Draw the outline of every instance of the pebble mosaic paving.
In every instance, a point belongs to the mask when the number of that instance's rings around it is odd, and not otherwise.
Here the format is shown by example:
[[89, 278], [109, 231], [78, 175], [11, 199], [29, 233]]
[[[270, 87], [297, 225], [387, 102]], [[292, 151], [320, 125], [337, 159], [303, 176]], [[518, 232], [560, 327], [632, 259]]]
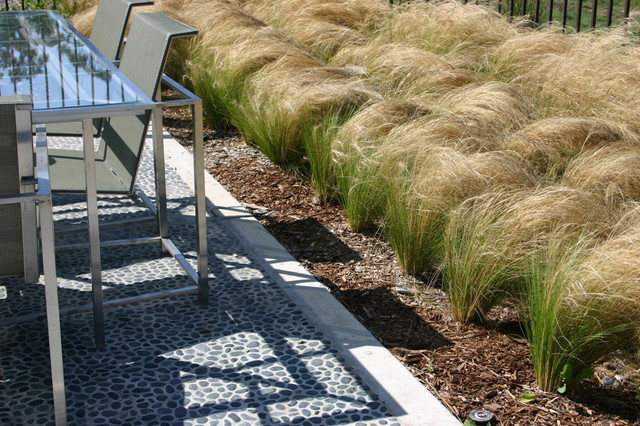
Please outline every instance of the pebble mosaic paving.
[[[214, 217], [207, 220], [209, 257], [210, 303], [206, 306], [197, 305], [195, 293], [110, 308], [105, 311], [107, 348], [99, 352], [93, 345], [93, 320], [90, 312], [61, 315], [68, 417], [70, 425], [251, 425], [296, 424], [307, 425], [362, 424], [394, 425], [399, 423], [358, 378], [326, 338], [263, 272], [237, 241]], [[0, 278], [0, 425], [53, 424], [53, 411], [42, 283], [27, 285], [19, 278]], [[187, 276], [174, 260], [160, 253], [158, 243], [105, 248], [102, 252], [104, 300], [190, 285]], [[88, 250], [61, 251], [57, 256], [61, 308], [91, 303]], [[196, 227], [188, 220], [193, 213], [191, 196], [185, 183], [168, 170], [169, 205], [176, 223], [170, 230], [175, 243], [193, 260]], [[105, 197], [100, 200], [102, 220], [143, 214], [140, 201], [133, 197]], [[82, 196], [58, 196], [55, 201], [56, 227], [61, 228], [73, 222], [84, 222]], [[150, 224], [100, 230], [105, 239], [146, 233]], [[139, 185], [151, 189], [151, 155], [146, 153]], [[59, 236], [57, 244], [83, 239], [84, 232]], [[16, 317], [29, 319], [15, 324]]]

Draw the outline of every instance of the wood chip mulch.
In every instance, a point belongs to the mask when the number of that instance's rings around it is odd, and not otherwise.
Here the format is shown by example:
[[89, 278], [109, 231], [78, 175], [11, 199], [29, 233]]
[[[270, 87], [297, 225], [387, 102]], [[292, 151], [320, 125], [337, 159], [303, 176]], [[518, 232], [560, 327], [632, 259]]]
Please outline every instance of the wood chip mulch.
[[[463, 422], [474, 409], [483, 408], [492, 412], [502, 425], [617, 425], [640, 424], [640, 408], [634, 384], [623, 376], [621, 384], [614, 389], [610, 384], [604, 385], [602, 378], [619, 374], [615, 361], [597, 369], [595, 377], [583, 382], [564, 395], [542, 392], [536, 387], [529, 352], [514, 308], [507, 305], [494, 309], [488, 325], [463, 325], [452, 320], [448, 310], [446, 294], [435, 284], [430, 284], [402, 275], [389, 244], [378, 234], [352, 232], [340, 207], [319, 202], [309, 184], [268, 161], [258, 149], [245, 143], [237, 133], [207, 129], [205, 133], [206, 168], [230, 193], [253, 213], [260, 221], [343, 305]], [[165, 126], [180, 141], [188, 146], [187, 122], [178, 110], [165, 115]], [[537, 394], [533, 401], [521, 402], [522, 394]]]

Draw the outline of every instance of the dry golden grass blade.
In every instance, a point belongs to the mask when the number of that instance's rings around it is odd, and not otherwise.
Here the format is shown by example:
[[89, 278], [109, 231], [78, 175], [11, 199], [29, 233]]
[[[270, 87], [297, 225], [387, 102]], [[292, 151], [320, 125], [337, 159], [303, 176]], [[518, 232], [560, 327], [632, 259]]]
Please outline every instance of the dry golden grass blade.
[[584, 149], [613, 143], [622, 139], [623, 135], [619, 128], [600, 120], [589, 118], [565, 117], [557, 117], [534, 122], [506, 139], [504, 143], [506, 149], [513, 150], [522, 156], [539, 175], [548, 175], [551, 180], [561, 175], [569, 161]]
[[590, 191], [605, 197], [614, 206], [629, 200], [640, 201], [640, 147], [636, 144], [631, 144], [625, 141], [606, 146], [593, 150], [589, 150], [581, 154], [569, 163], [562, 180], [565, 185]]
[[416, 47], [394, 43], [368, 43], [361, 45], [355, 45], [344, 48], [332, 58], [332, 63], [343, 66], [352, 65], [363, 67], [372, 78], [376, 85], [380, 87], [394, 97], [404, 97], [419, 96], [423, 98], [435, 95], [442, 95], [454, 88], [479, 81], [481, 76], [468, 69], [460, 68], [451, 59]]
[[358, 78], [353, 77], [353, 70], [348, 68], [313, 67], [309, 68], [298, 68], [284, 67], [275, 62], [272, 66], [266, 67], [252, 78], [251, 83], [255, 90], [254, 96], [265, 100], [272, 99], [282, 103], [285, 108], [303, 115], [308, 113], [319, 114], [330, 109], [354, 108], [369, 102], [382, 100], [380, 94], [374, 90], [363, 85]]
[[375, 103], [359, 111], [340, 129], [334, 141], [334, 150], [343, 153], [349, 150], [354, 150], [360, 154], [366, 156], [368, 146], [379, 146], [381, 138], [387, 136], [394, 128], [428, 114], [429, 112], [412, 103], [404, 101], [395, 101], [391, 100]]
[[441, 115], [439, 116], [427, 116], [396, 127], [389, 133], [387, 145], [388, 155], [400, 158], [412, 158], [423, 155], [432, 147], [447, 147], [454, 148], [461, 152], [468, 153], [495, 150], [499, 145], [499, 140], [493, 135], [482, 134], [470, 123], [465, 122], [464, 118], [452, 115]]
[[506, 40], [492, 52], [491, 59], [492, 66], [501, 78], [506, 79], [514, 78], [534, 67], [538, 66], [545, 57], [552, 55], [559, 55], [568, 53], [576, 44], [576, 39], [558, 32], [556, 28], [541, 28], [534, 30], [526, 30], [521, 33], [513, 35]]
[[244, 8], [254, 15], [265, 21], [272, 23], [277, 26], [282, 25], [287, 22], [302, 17], [360, 31], [365, 30], [372, 20], [379, 19], [388, 15], [392, 11], [388, 2], [379, 0], [247, 0], [242, 3]]
[[366, 39], [363, 33], [373, 22], [390, 13], [391, 8], [388, 3], [377, 0], [356, 1], [352, 0], [305, 0], [261, 1], [245, 1], [242, 6], [251, 13], [282, 31], [319, 57], [327, 59], [337, 52], [341, 47], [356, 43], [364, 43]]
[[483, 63], [491, 49], [499, 45], [512, 35], [516, 34], [516, 27], [508, 22], [502, 17], [488, 8], [470, 3], [466, 4], [455, 1], [439, 1], [421, 2], [415, 1], [400, 9], [379, 31], [379, 36], [381, 40], [407, 43], [440, 54], [455, 52], [467, 55], [477, 59], [476, 64]]
[[530, 101], [521, 94], [517, 89], [510, 85], [498, 82], [489, 82], [484, 84], [464, 86], [441, 99], [438, 103], [438, 108], [443, 111], [461, 117], [466, 121], [486, 134], [497, 135], [518, 130], [531, 120]]
[[554, 233], [560, 229], [562, 233], [578, 233], [586, 230], [597, 233], [601, 237], [608, 235], [619, 218], [619, 212], [609, 207], [601, 198], [581, 189], [559, 186], [552, 186], [536, 189], [527, 196], [514, 203], [504, 215], [505, 228], [513, 241], [514, 247], [529, 242], [541, 243], [553, 237]]

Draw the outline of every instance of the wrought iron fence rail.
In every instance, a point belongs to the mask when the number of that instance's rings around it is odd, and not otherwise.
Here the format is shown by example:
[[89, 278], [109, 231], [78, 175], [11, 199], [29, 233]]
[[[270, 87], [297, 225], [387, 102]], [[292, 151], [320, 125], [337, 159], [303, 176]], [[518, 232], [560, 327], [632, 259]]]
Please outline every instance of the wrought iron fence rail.
[[35, 9], [56, 9], [56, 0], [4, 0], [4, 7], [0, 6], [0, 11], [18, 10]]

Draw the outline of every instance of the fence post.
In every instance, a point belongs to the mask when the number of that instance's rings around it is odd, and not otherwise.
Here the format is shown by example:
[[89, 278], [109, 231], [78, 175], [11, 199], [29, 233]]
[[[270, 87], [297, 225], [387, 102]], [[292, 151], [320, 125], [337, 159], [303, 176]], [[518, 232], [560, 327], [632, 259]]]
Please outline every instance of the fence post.
[[[583, 0], [578, 0], [577, 8], [576, 21], [576, 32], [580, 32], [582, 10]], [[565, 6], [566, 4], [568, 0], [565, 0]]]

